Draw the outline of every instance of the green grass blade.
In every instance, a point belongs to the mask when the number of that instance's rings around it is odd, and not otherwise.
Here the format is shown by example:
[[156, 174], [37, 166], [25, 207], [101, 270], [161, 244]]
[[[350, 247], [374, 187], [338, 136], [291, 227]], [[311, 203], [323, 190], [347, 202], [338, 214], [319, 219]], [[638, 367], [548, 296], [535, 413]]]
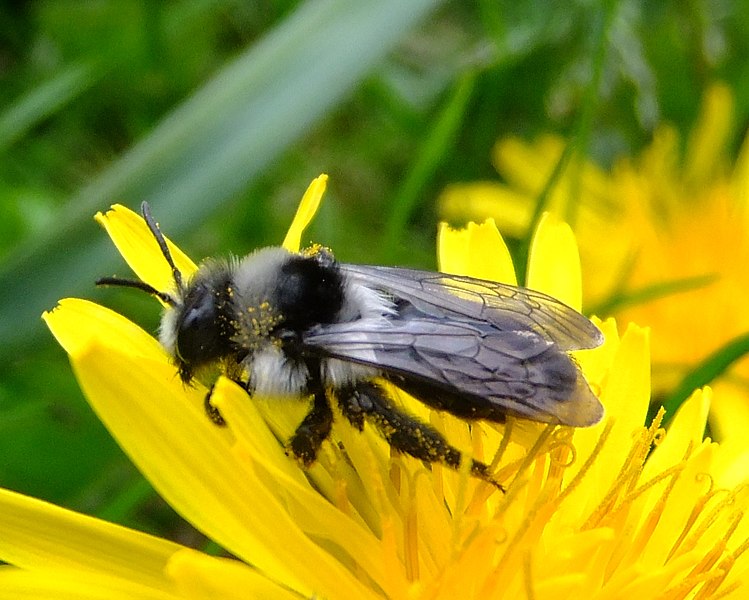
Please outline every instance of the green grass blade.
[[4, 151], [20, 138], [30, 129], [84, 92], [95, 82], [94, 69], [88, 65], [76, 64], [66, 68], [51, 79], [37, 86], [31, 91], [20, 98], [0, 114], [0, 152]]
[[720, 376], [733, 364], [738, 360], [749, 354], [749, 333], [733, 339], [708, 357], [688, 373], [663, 405], [666, 410], [666, 418], [670, 420], [681, 405], [695, 390], [710, 384], [713, 380]]
[[453, 143], [464, 120], [473, 91], [475, 78], [470, 72], [459, 80], [435, 122], [430, 134], [422, 145], [403, 183], [397, 192], [390, 208], [382, 247], [384, 251], [381, 260], [388, 263], [395, 247], [401, 242], [409, 220], [418, 205], [423, 190], [438, 168]]
[[654, 301], [659, 299], [707, 287], [718, 280], [718, 274], [706, 274], [695, 276], [658, 282], [643, 287], [622, 292], [617, 292], [599, 303], [586, 309], [586, 313], [604, 317], [624, 309]]
[[96, 276], [113, 272], [116, 264], [107, 241], [91, 220], [94, 213], [117, 201], [137, 206], [145, 198], [175, 239], [226, 202], [293, 142], [309, 132], [315, 122], [345, 96], [410, 28], [440, 2], [436, 0], [382, 0], [367, 2], [326, 0], [305, 3], [251, 49], [243, 53], [173, 112], [147, 137], [71, 199], [68, 209], [48, 234], [20, 248], [0, 269], [0, 333], [6, 357], [17, 347], [33, 341], [42, 331], [39, 314], [54, 305], [59, 297], [91, 292]]

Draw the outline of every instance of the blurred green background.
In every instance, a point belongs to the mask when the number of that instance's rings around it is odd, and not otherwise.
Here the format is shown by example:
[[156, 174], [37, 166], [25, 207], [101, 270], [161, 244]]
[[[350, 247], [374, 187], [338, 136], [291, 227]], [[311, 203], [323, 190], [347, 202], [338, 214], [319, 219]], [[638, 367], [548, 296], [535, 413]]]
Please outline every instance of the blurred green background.
[[66, 359], [38, 317], [59, 298], [72, 295], [101, 301], [155, 332], [159, 310], [154, 300], [127, 292], [95, 289], [96, 276], [129, 272], [91, 216], [117, 202], [136, 208], [147, 199], [164, 230], [194, 258], [231, 252], [242, 254], [260, 245], [280, 243], [306, 185], [322, 171], [331, 174], [324, 206], [308, 237], [332, 247], [341, 260], [435, 267], [436, 197], [446, 183], [497, 178], [489, 156], [496, 138], [512, 133], [528, 139], [541, 132], [584, 133], [585, 153], [604, 166], [645, 146], [658, 122], [669, 121], [685, 134], [693, 123], [705, 88], [718, 78], [734, 89], [738, 124], [746, 124], [749, 113], [749, 4], [722, 0], [561, 2], [394, 0], [351, 1], [121, 0], [6, 2], [0, 8], [0, 317], [0, 485], [122, 523], [199, 544], [199, 538], [162, 503], [111, 440], [81, 396]]

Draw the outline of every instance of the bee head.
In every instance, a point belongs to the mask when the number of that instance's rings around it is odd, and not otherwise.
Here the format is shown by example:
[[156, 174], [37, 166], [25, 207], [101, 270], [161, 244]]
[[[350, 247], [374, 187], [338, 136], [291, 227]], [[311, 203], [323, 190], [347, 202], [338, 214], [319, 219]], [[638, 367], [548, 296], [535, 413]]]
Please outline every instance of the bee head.
[[219, 263], [203, 268], [186, 284], [180, 271], [176, 265], [163, 235], [151, 214], [149, 204], [143, 201], [141, 208], [143, 217], [171, 270], [176, 290], [172, 293], [159, 290], [142, 281], [122, 279], [115, 277], [106, 277], [98, 279], [96, 285], [129, 287], [138, 289], [156, 297], [169, 307], [163, 316], [160, 331], [160, 341], [167, 351], [171, 354], [183, 382], [188, 383], [192, 381], [195, 370], [228, 354], [233, 327], [233, 320], [230, 313], [230, 285], [228, 264]]
[[231, 271], [226, 263], [216, 261], [201, 266], [182, 294], [177, 305], [165, 313], [161, 323], [160, 340], [162, 344], [173, 357], [181, 378], [186, 384], [192, 380], [194, 372], [204, 366], [212, 364], [234, 352], [234, 344], [232, 340], [236, 334], [237, 327], [232, 300]]

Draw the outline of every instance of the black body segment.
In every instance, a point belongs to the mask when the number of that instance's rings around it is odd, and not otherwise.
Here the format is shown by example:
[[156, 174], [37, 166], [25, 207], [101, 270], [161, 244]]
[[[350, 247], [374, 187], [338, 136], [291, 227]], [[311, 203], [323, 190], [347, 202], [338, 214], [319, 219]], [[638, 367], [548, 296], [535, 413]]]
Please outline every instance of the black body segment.
[[316, 256], [306, 257], [295, 255], [280, 269], [275, 296], [277, 309], [282, 318], [281, 328], [298, 332], [320, 324], [329, 324], [334, 322], [343, 302], [343, 279], [337, 264], [324, 258], [320, 259]]
[[182, 303], [179, 317], [176, 323], [177, 333], [175, 351], [184, 368], [179, 371], [183, 381], [190, 382], [193, 370], [207, 364], [225, 357], [233, 351], [232, 340], [236, 333], [236, 320], [232, 303], [232, 285], [230, 274], [224, 269], [206, 273], [208, 276], [195, 278], [186, 289]]

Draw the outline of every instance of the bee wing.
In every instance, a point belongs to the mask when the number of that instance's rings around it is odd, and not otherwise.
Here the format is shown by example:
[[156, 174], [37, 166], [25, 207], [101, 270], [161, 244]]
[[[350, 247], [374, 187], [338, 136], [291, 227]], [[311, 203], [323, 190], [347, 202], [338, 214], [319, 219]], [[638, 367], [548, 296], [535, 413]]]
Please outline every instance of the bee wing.
[[405, 317], [395, 317], [390, 320], [365, 320], [320, 326], [306, 333], [301, 340], [306, 349], [317, 354], [375, 367], [402, 388], [412, 393], [425, 403], [463, 417], [502, 421], [507, 414], [544, 422], [554, 422], [574, 426], [592, 425], [600, 420], [604, 410], [572, 359], [551, 341], [529, 329], [501, 330], [490, 323], [455, 319], [448, 317], [414, 316], [410, 313]]
[[463, 276], [400, 268], [362, 265], [341, 264], [341, 268], [349, 278], [365, 286], [378, 288], [398, 300], [405, 300], [423, 314], [436, 317], [453, 317], [457, 319], [488, 322], [501, 330], [530, 330], [555, 343], [558, 348], [565, 351], [598, 347], [604, 341], [600, 330], [588, 319], [570, 307], [551, 297], [534, 290]]

